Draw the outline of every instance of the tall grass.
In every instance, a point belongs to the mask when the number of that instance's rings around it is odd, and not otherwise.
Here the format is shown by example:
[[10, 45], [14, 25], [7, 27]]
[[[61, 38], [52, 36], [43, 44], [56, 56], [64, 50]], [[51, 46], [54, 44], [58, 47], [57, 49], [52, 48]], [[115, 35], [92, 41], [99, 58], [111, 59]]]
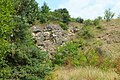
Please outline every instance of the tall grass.
[[50, 78], [49, 76], [49, 79], [45, 79], [47, 80], [120, 80], [119, 76], [116, 72], [115, 74], [115, 71], [111, 69], [112, 70], [107, 71], [104, 71], [100, 69], [94, 67], [90, 67], [86, 66], [88, 67], [81, 67], [73, 69], [69, 69], [63, 68], [60, 69], [55, 71], [55, 73], [54, 71], [52, 76], [51, 79]]

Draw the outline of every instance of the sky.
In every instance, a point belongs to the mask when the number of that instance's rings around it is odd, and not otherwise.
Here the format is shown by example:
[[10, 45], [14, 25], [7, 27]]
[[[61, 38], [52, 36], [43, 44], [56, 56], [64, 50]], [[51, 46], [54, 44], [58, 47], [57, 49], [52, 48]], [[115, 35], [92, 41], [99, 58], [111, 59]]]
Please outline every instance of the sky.
[[49, 6], [52, 11], [59, 8], [67, 8], [67, 9], [69, 12], [72, 18], [73, 17], [80, 17], [86, 19], [94, 19], [98, 17], [98, 16], [102, 16], [103, 18], [104, 14], [104, 11], [109, 8], [111, 9], [111, 11], [115, 12], [115, 17], [117, 17], [120, 13], [120, 0], [36, 0], [38, 3], [40, 8], [42, 6], [44, 2], [46, 2], [48, 6]]

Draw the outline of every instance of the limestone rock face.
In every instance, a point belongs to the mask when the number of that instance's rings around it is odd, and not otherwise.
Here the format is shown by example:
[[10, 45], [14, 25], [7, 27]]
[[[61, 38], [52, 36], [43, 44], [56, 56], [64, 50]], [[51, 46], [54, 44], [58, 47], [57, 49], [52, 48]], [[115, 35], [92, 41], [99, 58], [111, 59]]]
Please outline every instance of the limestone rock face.
[[49, 24], [44, 27], [36, 25], [32, 27], [32, 33], [34, 40], [35, 38], [36, 44], [37, 46], [44, 51], [46, 51], [50, 54], [51, 54], [55, 53], [56, 49], [56, 46], [59, 46], [63, 44], [67, 41], [69, 40], [69, 38], [67, 34], [60, 26], [53, 24]]

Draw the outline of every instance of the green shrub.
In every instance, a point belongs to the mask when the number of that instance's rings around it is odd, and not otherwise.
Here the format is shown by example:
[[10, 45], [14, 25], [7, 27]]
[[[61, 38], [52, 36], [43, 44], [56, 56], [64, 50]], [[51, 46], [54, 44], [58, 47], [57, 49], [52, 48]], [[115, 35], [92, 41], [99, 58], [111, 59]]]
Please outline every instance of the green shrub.
[[40, 22], [43, 23], [49, 22], [48, 21], [48, 15], [46, 14], [41, 14], [40, 18]]
[[96, 18], [100, 21], [102, 21], [102, 17], [100, 16], [99, 16]]
[[100, 29], [102, 29], [102, 27], [103, 26], [99, 25], [95, 28]]
[[12, 47], [9, 45], [11, 45], [10, 40], [10, 36], [12, 33], [12, 31], [15, 27], [15, 22], [12, 21], [14, 21], [13, 16], [13, 15], [15, 12], [13, 4], [11, 1], [12, 0], [0, 0], [0, 8], [1, 6], [0, 11], [0, 79], [5, 80], [9, 75], [10, 77], [11, 68], [7, 65], [7, 61], [5, 59], [6, 55], [8, 55], [11, 50], [10, 48]]
[[76, 22], [76, 18], [70, 18], [71, 23], [72, 22]]
[[76, 22], [81, 23], [85, 22], [84, 21], [84, 19], [80, 18], [79, 16], [77, 19], [76, 17]]
[[[19, 32], [15, 31], [15, 35], [16, 41], [11, 43], [11, 44], [8, 45], [8, 42], [5, 42], [1, 44], [0, 48], [0, 52], [5, 53], [1, 51], [8, 49], [7, 50], [5, 55], [1, 57], [1, 55], [0, 56], [1, 58], [0, 59], [0, 79], [3, 79], [20, 80], [18, 79], [23, 80], [33, 80], [33, 79], [37, 80], [44, 79], [45, 76], [48, 75], [50, 74], [48, 73], [52, 70], [52, 66], [51, 61], [49, 58], [48, 53], [42, 51], [38, 48], [37, 47], [33, 41], [32, 34], [31, 36], [31, 31], [29, 31], [28, 27], [22, 24], [23, 25], [20, 25], [18, 24], [20, 28], [17, 28], [21, 30]], [[6, 44], [5, 46], [1, 46], [5, 44]], [[1, 40], [0, 44], [2, 42]]]
[[86, 26], [82, 28], [78, 33], [78, 37], [84, 38], [85, 39], [89, 39], [94, 37], [94, 34], [92, 30], [91, 26]]
[[[7, 55], [6, 60], [8, 65], [11, 66], [12, 70], [11, 73], [12, 75], [8, 78], [11, 79], [20, 79], [25, 80], [23, 79], [27, 80], [25, 79], [29, 80], [29, 79], [31, 80], [36, 79], [36, 80], [40, 79], [44, 79], [45, 76], [49, 74], [49, 73], [52, 69], [51, 59], [50, 61], [48, 54], [48, 53], [42, 51], [38, 48], [37, 47], [33, 42], [32, 37], [28, 31], [29, 34], [26, 34], [25, 36], [26, 38], [22, 41], [14, 44], [14, 47], [13, 47], [15, 51], [14, 53], [16, 54], [12, 55]], [[24, 40], [24, 44], [23, 42]]]
[[93, 25], [93, 24], [92, 20], [89, 19], [84, 21], [84, 26], [88, 26]]
[[71, 42], [65, 43], [67, 44], [59, 48], [57, 52], [54, 57], [55, 59], [53, 61], [54, 66], [58, 65], [61, 66], [75, 66], [73, 67], [78, 66], [94, 66], [98, 67], [102, 69], [105, 69], [113, 67], [114, 66], [110, 66], [112, 62], [110, 62], [112, 61], [108, 59], [110, 58], [104, 57], [105, 56], [99, 53], [98, 52], [95, 48], [96, 47], [93, 47], [87, 43], [82, 39], [78, 40], [75, 40]]
[[104, 19], [108, 22], [109, 21], [114, 17], [115, 13], [111, 11], [110, 7], [109, 9], [105, 10], [104, 15]]
[[60, 22], [59, 24], [63, 30], [67, 30], [68, 28], [67, 24]]
[[66, 24], [68, 24], [70, 20], [70, 16], [68, 10], [65, 8], [59, 8], [61, 9], [57, 9], [53, 12], [54, 18], [55, 16], [57, 20]]
[[96, 63], [97, 61], [95, 61], [95, 59], [95, 58], [97, 54], [97, 53], [94, 52], [94, 50], [90, 50], [86, 51], [82, 49], [86, 48], [83, 46], [88, 45], [82, 40], [75, 40], [77, 41], [68, 42], [66, 45], [59, 48], [58, 51], [55, 56], [54, 64], [61, 65], [71, 65], [78, 66], [82, 65], [83, 66], [91, 64], [95, 63], [94, 62], [94, 60]]
[[79, 52], [78, 48], [82, 46], [83, 45], [82, 40], [78, 42], [75, 41], [71, 42], [69, 42], [65, 45], [59, 48], [55, 56], [54, 55], [55, 59], [53, 62], [53, 64], [61, 65], [65, 64], [72, 64], [72, 62], [70, 61], [70, 63], [67, 63], [67, 60], [73, 60], [74, 58], [75, 60], [75, 56], [78, 56]]
[[100, 20], [99, 19], [95, 19], [93, 22], [94, 25], [97, 26], [100, 24]]

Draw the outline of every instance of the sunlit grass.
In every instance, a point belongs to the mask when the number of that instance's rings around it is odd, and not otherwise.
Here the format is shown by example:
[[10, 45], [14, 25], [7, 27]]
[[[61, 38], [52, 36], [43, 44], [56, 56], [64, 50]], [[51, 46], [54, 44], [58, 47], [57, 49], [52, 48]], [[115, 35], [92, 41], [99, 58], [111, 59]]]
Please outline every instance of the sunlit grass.
[[[118, 74], [117, 73], [116, 74], [114, 70], [104, 71], [100, 69], [93, 67], [78, 67], [80, 68], [70, 69], [62, 68], [58, 70], [55, 71], [52, 75], [52, 76], [51, 80], [118, 80], [120, 79]], [[46, 80], [50, 80], [51, 79], [48, 79]]]

